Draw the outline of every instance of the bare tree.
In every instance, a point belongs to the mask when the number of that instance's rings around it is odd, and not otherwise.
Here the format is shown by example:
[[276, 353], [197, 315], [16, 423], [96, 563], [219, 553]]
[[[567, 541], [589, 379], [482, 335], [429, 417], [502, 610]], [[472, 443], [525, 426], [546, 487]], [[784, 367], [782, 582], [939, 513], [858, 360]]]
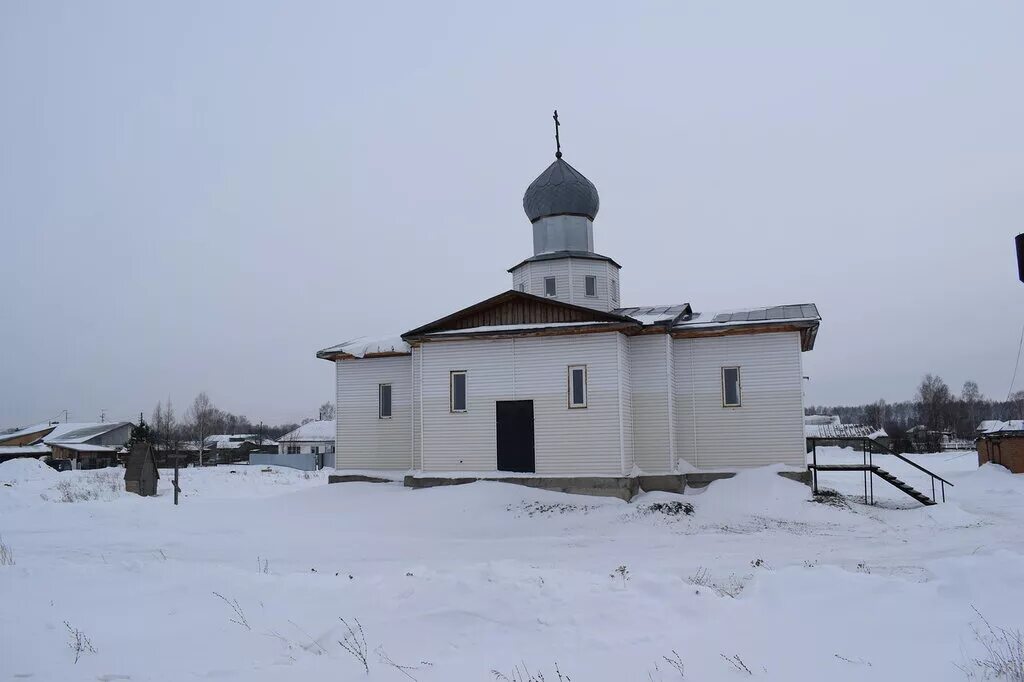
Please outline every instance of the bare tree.
[[1014, 408], [1015, 418], [1020, 419], [1024, 419], [1024, 390], [1013, 393], [1010, 397], [1010, 402]]
[[869, 425], [880, 427], [888, 420], [888, 406], [884, 400], [880, 400], [876, 402], [868, 405], [864, 407], [865, 423]]
[[328, 401], [322, 404], [319, 409], [319, 420], [334, 420], [336, 416], [336, 409], [333, 402]]
[[199, 451], [199, 465], [202, 467], [205, 439], [209, 436], [217, 410], [212, 404], [205, 392], [200, 392], [195, 398], [188, 412], [192, 432], [198, 443]]
[[941, 431], [946, 424], [949, 413], [949, 407], [952, 397], [947, 384], [938, 376], [926, 374], [918, 388], [917, 395], [919, 417], [928, 431]]

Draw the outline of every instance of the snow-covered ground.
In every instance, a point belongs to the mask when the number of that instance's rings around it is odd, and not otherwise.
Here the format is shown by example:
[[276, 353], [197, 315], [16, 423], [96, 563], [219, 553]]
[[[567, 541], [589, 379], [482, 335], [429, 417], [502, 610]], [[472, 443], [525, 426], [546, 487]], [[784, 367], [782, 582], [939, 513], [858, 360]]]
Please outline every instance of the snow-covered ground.
[[[326, 484], [326, 474], [241, 466], [182, 471], [183, 504], [171, 505], [169, 472], [161, 471], [160, 496], [146, 499], [119, 492], [120, 470], [57, 473], [27, 459], [0, 465], [0, 535], [16, 563], [0, 566], [0, 679], [57, 680], [490, 680], [542, 673], [547, 682], [557, 680], [556, 667], [574, 681], [684, 679], [666, 657], [685, 667], [685, 680], [963, 680], [983, 650], [974, 633], [981, 612], [994, 626], [1024, 627], [1024, 478], [992, 465], [977, 469], [975, 455], [919, 455], [919, 460], [953, 482], [944, 505], [924, 508], [876, 479], [876, 507], [863, 506], [860, 474], [822, 474], [820, 483], [851, 494], [834, 504], [811, 501], [808, 488], [761, 468], [686, 495], [648, 494], [628, 504], [615, 499], [573, 496], [496, 483], [412, 490], [397, 484]], [[352, 640], [342, 619], [364, 636], [368, 669], [338, 641]], [[909, 466], [875, 460], [921, 490], [931, 491]], [[840, 461], [860, 455], [833, 449], [819, 452], [819, 460]], [[70, 646], [79, 632], [79, 661]]]

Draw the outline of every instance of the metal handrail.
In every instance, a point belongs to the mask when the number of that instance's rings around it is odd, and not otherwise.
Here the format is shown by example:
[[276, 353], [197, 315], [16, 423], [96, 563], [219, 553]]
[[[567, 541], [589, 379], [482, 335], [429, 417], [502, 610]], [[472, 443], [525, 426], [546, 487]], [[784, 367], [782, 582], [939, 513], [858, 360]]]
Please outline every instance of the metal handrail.
[[875, 445], [885, 450], [885, 454], [890, 454], [909, 464], [923, 472], [935, 478], [952, 487], [956, 487], [954, 484], [896, 452], [887, 446], [873, 439], [867, 438], [863, 438], [864, 441]]
[[[945, 484], [955, 488], [954, 484], [891, 449], [887, 446], [873, 439], [866, 437], [836, 438], [836, 440], [853, 441], [860, 441], [863, 449], [865, 467], [871, 466], [870, 473], [865, 470], [865, 500], [869, 500], [869, 483], [870, 485], [870, 498], [873, 505], [873, 478], [870, 474], [877, 474], [877, 468], [874, 464], [870, 445], [873, 445], [883, 449], [883, 454], [890, 454], [931, 476], [932, 492], [931, 500], [936, 501], [935, 480], [938, 479], [941, 483], [941, 491], [942, 501], [945, 502]], [[813, 479], [813, 489], [816, 495], [818, 490], [817, 481], [817, 454], [816, 449], [819, 438], [810, 438], [813, 455], [812, 475]]]

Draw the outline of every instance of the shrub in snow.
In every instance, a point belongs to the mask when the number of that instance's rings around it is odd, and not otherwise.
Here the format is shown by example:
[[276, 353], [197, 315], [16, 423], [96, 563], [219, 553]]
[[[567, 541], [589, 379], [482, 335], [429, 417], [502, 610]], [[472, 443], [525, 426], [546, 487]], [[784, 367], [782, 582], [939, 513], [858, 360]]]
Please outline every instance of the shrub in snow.
[[1020, 630], [1012, 630], [992, 625], [981, 613], [974, 609], [984, 627], [972, 624], [972, 629], [978, 642], [982, 645], [987, 654], [982, 658], [973, 658], [967, 666], [959, 666], [969, 679], [977, 679], [980, 673], [982, 679], [996, 678], [1008, 680], [1012, 682], [1024, 682], [1024, 638]]
[[[664, 656], [662, 658], [668, 668], [674, 671], [676, 675], [671, 675], [671, 679], [685, 680], [685, 666], [680, 656], [676, 650], [672, 650], [672, 657]], [[662, 673], [659, 663], [655, 661], [654, 672], [648, 672], [648, 678], [650, 682], [662, 682], [666, 679]]]
[[68, 621], [63, 621], [69, 633], [69, 641], [68, 645], [74, 653], [75, 657], [74, 661], [76, 664], [83, 653], [97, 653], [96, 649], [93, 645], [88, 637], [80, 630], [71, 626]]
[[13, 552], [10, 547], [3, 542], [2, 536], [0, 536], [0, 566], [10, 566], [15, 564]]
[[612, 579], [617, 578], [621, 579], [624, 588], [626, 583], [630, 577], [628, 569], [626, 565], [619, 565], [613, 572], [610, 576]]
[[339, 618], [347, 630], [342, 639], [338, 643], [356, 659], [363, 668], [365, 673], [369, 674], [367, 651], [367, 646], [362, 626], [358, 619], [354, 619], [355, 629], [343, 618]]
[[244, 613], [236, 599], [229, 600], [225, 597], [217, 592], [212, 593], [231, 607], [236, 617], [228, 620], [248, 630], [252, 630], [248, 622]]
[[[123, 470], [111, 469], [85, 473], [80, 476], [64, 478], [53, 487], [57, 494], [56, 501], [68, 503], [96, 500], [109, 500], [124, 494]], [[44, 499], [51, 499], [44, 494]]]
[[687, 502], [673, 501], [668, 502], [656, 502], [646, 505], [642, 505], [638, 508], [638, 512], [643, 515], [656, 514], [662, 514], [666, 516], [673, 516], [692, 515], [694, 511], [693, 505]]
[[732, 666], [736, 670], [749, 676], [754, 675], [750, 669], [740, 657], [737, 653], [728, 658], [724, 653], [719, 655]]
[[[531, 673], [524, 662], [521, 669], [518, 665], [514, 667], [510, 675], [506, 675], [496, 670], [492, 670], [491, 672], [497, 682], [545, 682], [544, 674], [539, 670], [535, 673]], [[552, 682], [571, 682], [571, 677], [561, 672], [556, 662], [554, 667], [556, 678], [552, 678]]]
[[418, 670], [425, 666], [432, 666], [432, 663], [425, 661], [421, 661], [419, 665], [415, 666], [407, 665], [402, 665], [395, 663], [385, 651], [382, 645], [376, 648], [375, 652], [378, 656], [379, 662], [395, 669], [411, 680], [415, 682], [417, 678], [410, 673]]
[[688, 578], [687, 582], [692, 585], [711, 589], [720, 596], [726, 596], [734, 598], [743, 590], [743, 583], [736, 578], [735, 575], [731, 575], [727, 583], [723, 584], [716, 583], [712, 578], [708, 570], [703, 567], [699, 567], [695, 573]]

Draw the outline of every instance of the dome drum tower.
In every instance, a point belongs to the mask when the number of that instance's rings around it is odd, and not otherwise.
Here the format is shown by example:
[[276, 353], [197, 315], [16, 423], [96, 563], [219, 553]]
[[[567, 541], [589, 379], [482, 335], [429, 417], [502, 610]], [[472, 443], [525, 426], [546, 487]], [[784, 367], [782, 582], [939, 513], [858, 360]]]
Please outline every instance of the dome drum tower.
[[528, 186], [523, 198], [524, 210], [533, 227], [533, 256], [510, 269], [515, 290], [557, 299], [568, 303], [608, 311], [620, 307], [618, 274], [620, 267], [615, 261], [594, 251], [593, 223], [600, 207], [599, 195], [594, 184], [562, 158], [559, 144], [555, 160]]

